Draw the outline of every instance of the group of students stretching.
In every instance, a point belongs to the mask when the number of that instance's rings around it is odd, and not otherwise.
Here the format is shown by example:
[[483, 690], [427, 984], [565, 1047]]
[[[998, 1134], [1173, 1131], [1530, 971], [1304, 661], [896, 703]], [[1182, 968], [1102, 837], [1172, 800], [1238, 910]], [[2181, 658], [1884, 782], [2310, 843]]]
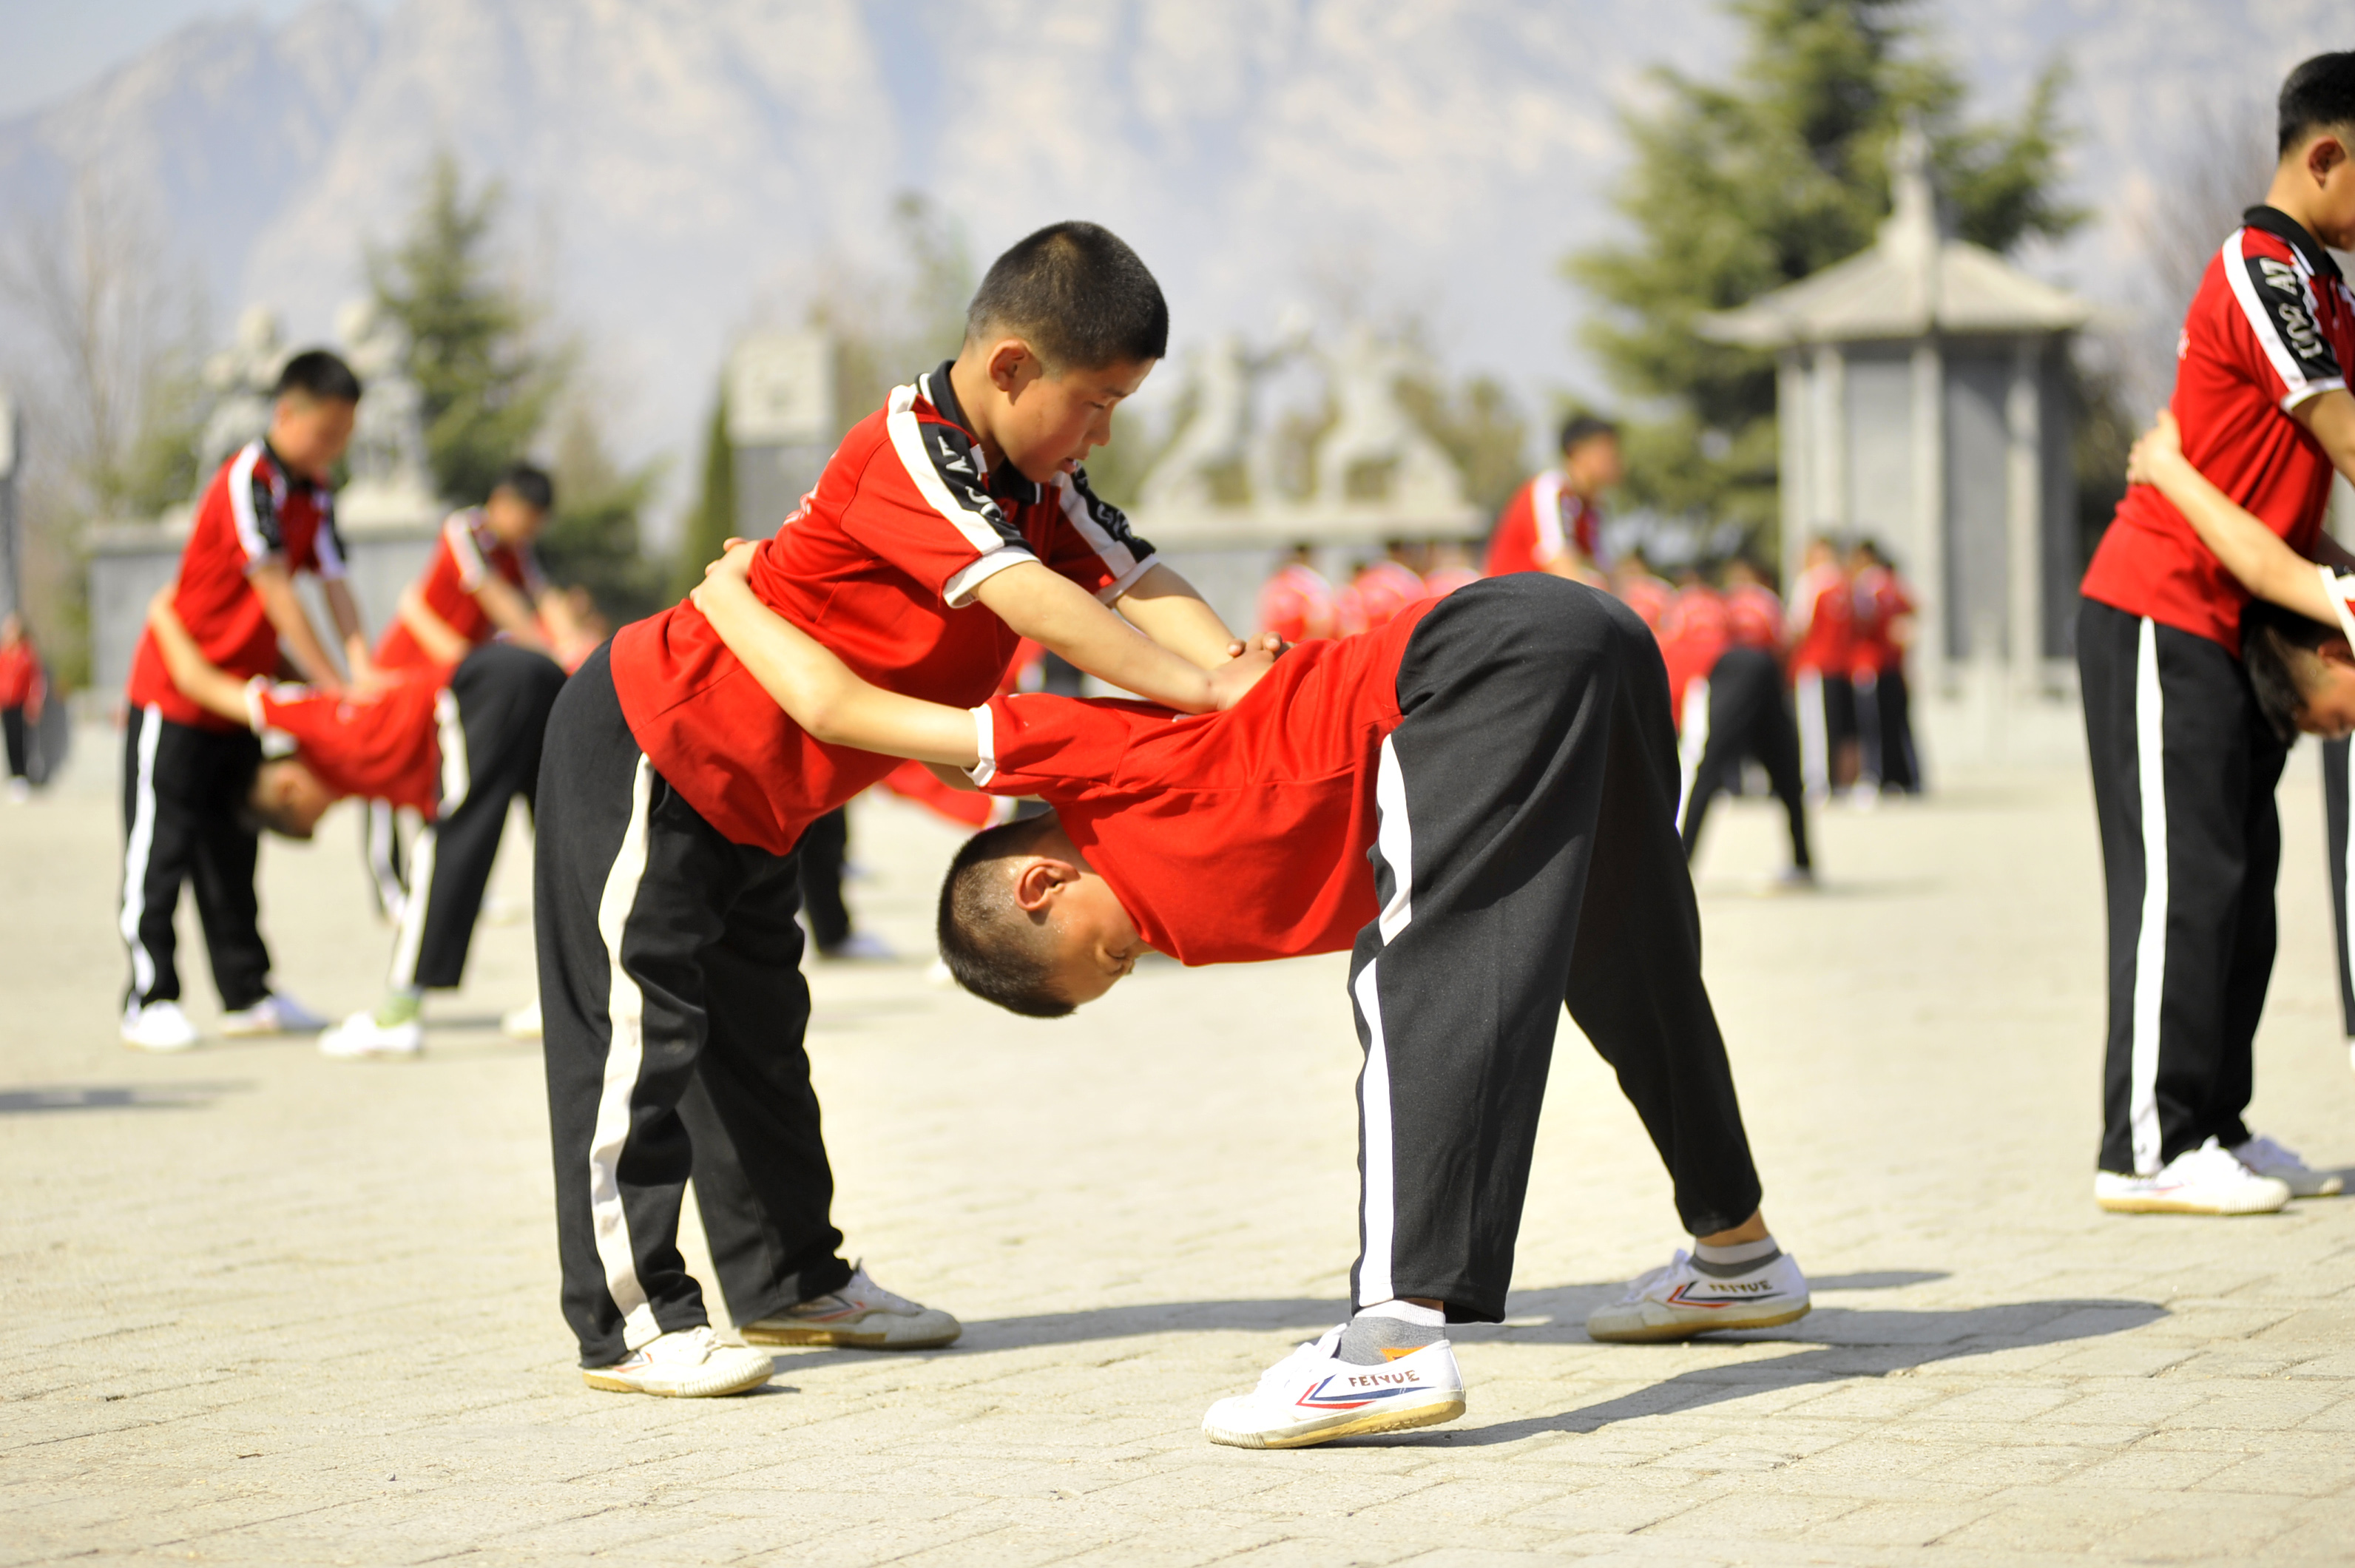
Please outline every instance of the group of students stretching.
[[[397, 940], [394, 1003], [441, 976], [432, 930], [445, 866], [453, 911], [479, 893], [476, 812], [524, 792], [536, 803], [535, 911], [564, 1308], [591, 1388], [674, 1396], [730, 1395], [767, 1381], [775, 1344], [915, 1350], [954, 1341], [956, 1318], [893, 1294], [845, 1258], [808, 1056], [796, 859], [809, 827], [911, 758], [959, 785], [1051, 808], [981, 832], [957, 853], [939, 900], [939, 950], [961, 986], [1019, 1015], [1057, 1018], [1104, 995], [1149, 947], [1192, 965], [1349, 951], [1347, 989], [1359, 1039], [1359, 1239], [1351, 1315], [1206, 1414], [1212, 1442], [1281, 1448], [1452, 1420], [1465, 1405], [1447, 1325], [1502, 1317], [1560, 1008], [1612, 1066], [1668, 1170], [1689, 1246], [1587, 1320], [1599, 1341], [1659, 1340], [1790, 1323], [1809, 1310], [1807, 1281], [1770, 1233], [1721, 1036], [1700, 974], [1700, 926], [1678, 827], [1686, 795], [1668, 664], [1643, 617], [1611, 593], [1544, 570], [1491, 578], [1405, 604], [1379, 629], [1296, 645], [1244, 643], [1090, 487], [1081, 464], [1167, 349], [1167, 305], [1140, 259], [1096, 225], [1044, 228], [996, 259], [970, 304], [963, 347], [854, 427], [773, 539], [734, 544], [687, 601], [622, 630], [565, 678], [515, 624], [499, 642], [434, 607], [408, 670], [368, 658], [338, 574], [321, 474], [358, 388], [306, 355], [290, 365], [271, 435], [230, 464], [206, 500], [177, 594], [158, 599], [133, 691], [124, 930], [135, 967], [127, 1036], [177, 993], [153, 916], [167, 874], [195, 874], [209, 937], [240, 883], [250, 928], [252, 824], [304, 834], [339, 794], [403, 800], [432, 816], [419, 925]], [[2283, 172], [2201, 293], [2233, 339], [2211, 369], [2263, 386], [2263, 459], [2223, 475], [2191, 415], [2204, 340], [2191, 333], [2176, 411], [2137, 447], [2130, 518], [2147, 561], [2139, 621], [2097, 559], [2080, 645], [2112, 891], [2114, 973], [2131, 998], [2114, 1029], [2114, 1133], [2096, 1192], [2109, 1208], [2167, 1208], [2221, 1136], [2242, 1189], [2292, 1189], [2272, 1147], [2241, 1130], [2253, 949], [2270, 941], [2270, 785], [2284, 733], [2355, 727], [2355, 579], [2307, 566], [2331, 461], [2355, 467], [2355, 410], [2335, 368], [2355, 352], [2355, 305], [2318, 243], [2355, 239], [2355, 55], [2302, 66], [2285, 94]], [[1136, 698], [1097, 700], [999, 688], [1022, 638]], [[677, 1236], [690, 1181], [740, 1345], [719, 1339]], [[293, 569], [325, 577], [353, 674], [344, 681], [284, 590]], [[2220, 821], [2242, 834], [2232, 877], [2184, 861], [2160, 818], [2190, 822], [2212, 857]], [[2237, 581], [2281, 607], [2186, 631], [2184, 581], [2237, 611]], [[233, 1008], [280, 1009], [257, 939], [245, 969], [217, 970]], [[281, 640], [309, 686], [274, 683]], [[293, 754], [261, 761], [258, 736], [283, 732]], [[509, 497], [547, 505], [520, 472]]]

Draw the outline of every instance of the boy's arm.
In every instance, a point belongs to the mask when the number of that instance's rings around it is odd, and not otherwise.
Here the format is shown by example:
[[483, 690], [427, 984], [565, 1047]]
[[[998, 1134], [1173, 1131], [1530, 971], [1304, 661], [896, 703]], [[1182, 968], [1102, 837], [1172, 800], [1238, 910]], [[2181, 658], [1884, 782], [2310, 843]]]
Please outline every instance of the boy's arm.
[[550, 652], [549, 637], [542, 632], [529, 603], [511, 583], [500, 576], [489, 575], [474, 592], [474, 596], [490, 621], [517, 645], [543, 654]]
[[[2355, 394], [2339, 388], [2305, 400], [2291, 409], [2291, 416], [2302, 422], [2322, 446], [2339, 474], [2355, 484]], [[2320, 557], [2338, 566], [2355, 570], [2355, 557], [2328, 534], [2321, 536]]]
[[396, 613], [430, 660], [440, 665], [453, 666], [464, 659], [471, 650], [471, 644], [427, 604], [414, 581], [403, 588]]
[[1115, 603], [1120, 614], [1156, 644], [1206, 671], [1227, 663], [1237, 640], [1222, 620], [1182, 576], [1166, 565], [1156, 561]]
[[353, 681], [364, 684], [376, 678], [376, 672], [357, 603], [347, 583], [341, 576], [322, 579], [322, 592], [339, 635]]
[[343, 691], [345, 683], [317, 635], [293, 588], [291, 573], [282, 560], [269, 560], [250, 567], [247, 578], [261, 599], [267, 616], [299, 670], [314, 687], [329, 694]]
[[170, 604], [173, 590], [167, 586], [151, 600], [148, 621], [169, 676], [178, 691], [207, 710], [243, 725], [250, 722], [243, 682], [208, 662]]
[[550, 586], [541, 586], [532, 600], [546, 637], [560, 659], [569, 660], [577, 653], [585, 653], [594, 642], [576, 613], [570, 601], [563, 592]]
[[[1085, 672], [1148, 700], [1188, 713], [1210, 711], [1232, 705], [1267, 667], [1252, 664], [1243, 677], [1215, 682], [1209, 671], [1154, 640], [1114, 613], [1079, 585], [1039, 562], [1022, 561], [994, 573], [978, 585], [974, 595], [1018, 634], [1030, 637]], [[1224, 667], [1230, 641], [1222, 624], [1217, 656]]]
[[2242, 508], [2197, 469], [2182, 453], [2179, 428], [2172, 414], [2162, 411], [2153, 427], [2137, 442], [2130, 458], [2128, 480], [2154, 485], [2188, 521], [2229, 572], [2253, 595], [2279, 604], [2328, 625], [2336, 622], [2337, 613], [2311, 561], [2300, 556], [2258, 517]]

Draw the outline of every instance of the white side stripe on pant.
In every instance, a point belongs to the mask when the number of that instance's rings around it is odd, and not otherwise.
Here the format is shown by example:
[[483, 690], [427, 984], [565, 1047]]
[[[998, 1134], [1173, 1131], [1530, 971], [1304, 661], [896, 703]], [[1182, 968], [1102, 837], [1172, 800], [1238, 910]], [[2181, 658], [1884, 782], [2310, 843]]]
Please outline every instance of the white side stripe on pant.
[[1364, 1153], [1363, 1251], [1358, 1285], [1358, 1306], [1370, 1306], [1391, 1299], [1394, 1294], [1391, 1276], [1395, 1199], [1391, 1090], [1377, 977], [1378, 959], [1369, 962], [1355, 982], [1355, 993], [1369, 1029], [1368, 1053], [1360, 1083], [1362, 1149]]
[[2348, 915], [2342, 923], [2346, 949], [2340, 956], [2342, 973], [2355, 974], [2355, 750], [2350, 750], [2346, 785], [2345, 819], [2350, 824], [2343, 864], [2338, 869]]
[[434, 823], [429, 823], [421, 833], [412, 852], [410, 886], [399, 913], [394, 955], [388, 984], [397, 987], [413, 987], [421, 947], [422, 928], [430, 907], [438, 839], [437, 826], [462, 805], [471, 785], [468, 752], [458, 705], [452, 692], [446, 687], [436, 695], [435, 711], [441, 767], [441, 795]]
[[1412, 921], [1412, 838], [1402, 777], [1391, 739], [1385, 736], [1380, 752], [1377, 780], [1378, 849], [1393, 878], [1392, 893], [1378, 917], [1378, 928], [1385, 944]]
[[1683, 729], [1679, 747], [1680, 792], [1675, 818], [1678, 834], [1682, 835], [1692, 799], [1699, 766], [1709, 744], [1709, 710], [1710, 685], [1706, 677], [1696, 677], [1688, 682], [1683, 698], [1682, 714]]
[[144, 885], [152, 855], [156, 813], [154, 770], [163, 723], [158, 706], [149, 705], [142, 709], [133, 813], [126, 845], [120, 931], [129, 949], [135, 988], [142, 998], [155, 984], [155, 962], [140, 940], [139, 930], [145, 912]]
[[1829, 727], [1824, 683], [1819, 672], [1804, 669], [1795, 680], [1804, 786], [1808, 798], [1819, 802], [1828, 797], [1830, 789]]
[[2138, 635], [2135, 709], [2145, 885], [2137, 947], [2133, 997], [2128, 1122], [2137, 1172], [2148, 1175], [2159, 1168], [2161, 1143], [2156, 1103], [2156, 1085], [2165, 980], [2169, 891], [2163, 740], [2164, 712], [2153, 621], [2142, 619]]
[[644, 1053], [644, 997], [623, 964], [623, 932], [646, 866], [652, 773], [647, 760], [641, 754], [634, 776], [632, 815], [602, 891], [599, 910], [599, 929], [604, 944], [610, 974], [609, 1018], [611, 1035], [590, 1154], [590, 1195], [596, 1245], [614, 1305], [623, 1315], [624, 1347], [634, 1351], [661, 1335], [635, 1269], [634, 1250], [618, 1181], [618, 1166], [630, 1127], [632, 1100]]

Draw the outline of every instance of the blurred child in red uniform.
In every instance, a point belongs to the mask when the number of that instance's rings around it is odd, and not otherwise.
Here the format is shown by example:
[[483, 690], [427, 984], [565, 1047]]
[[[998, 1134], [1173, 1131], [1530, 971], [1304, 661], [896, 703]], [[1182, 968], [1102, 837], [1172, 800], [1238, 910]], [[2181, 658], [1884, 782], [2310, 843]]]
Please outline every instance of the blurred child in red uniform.
[[8, 799], [14, 804], [29, 798], [34, 745], [46, 696], [46, 677], [19, 615], [12, 611], [0, 619], [0, 733], [4, 733], [8, 775]]
[[1914, 601], [1875, 541], [1866, 539], [1853, 547], [1849, 562], [1854, 598], [1854, 631], [1850, 669], [1859, 744], [1858, 787], [1860, 791], [1918, 794], [1923, 784], [1910, 723], [1910, 701], [1904, 666], [1913, 624]]
[[1828, 799], [1840, 780], [1842, 751], [1853, 731], [1853, 691], [1849, 680], [1852, 656], [1853, 593], [1837, 548], [1830, 539], [1819, 536], [1809, 541], [1802, 571], [1792, 586], [1789, 603], [1789, 669], [1794, 688], [1803, 775], [1808, 799], [1819, 803]]
[[1337, 624], [1336, 595], [1329, 582], [1314, 569], [1312, 546], [1304, 541], [1294, 546], [1276, 572], [1262, 587], [1258, 607], [1260, 631], [1291, 643], [1337, 635]]
[[1607, 580], [1601, 533], [1600, 496], [1619, 484], [1624, 473], [1617, 426], [1593, 414], [1577, 414], [1564, 421], [1557, 443], [1561, 462], [1527, 480], [1507, 503], [1490, 537], [1485, 568], [1487, 576], [1538, 570], [1603, 587]]

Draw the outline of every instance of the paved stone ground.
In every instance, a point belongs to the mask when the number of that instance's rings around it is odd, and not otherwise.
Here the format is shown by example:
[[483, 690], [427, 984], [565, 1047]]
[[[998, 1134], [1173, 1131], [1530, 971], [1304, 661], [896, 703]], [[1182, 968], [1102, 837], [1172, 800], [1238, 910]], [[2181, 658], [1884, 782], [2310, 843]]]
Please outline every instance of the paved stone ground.
[[[1079, 1021], [1026, 1024], [927, 984], [920, 965], [819, 970], [814, 1046], [851, 1243], [892, 1287], [955, 1310], [970, 1327], [954, 1350], [912, 1357], [788, 1352], [769, 1392], [727, 1403], [662, 1402], [586, 1392], [559, 1318], [537, 1052], [496, 1037], [496, 1012], [529, 996], [525, 856], [513, 840], [465, 992], [436, 1001], [431, 1054], [414, 1065], [341, 1066], [288, 1041], [142, 1058], [114, 1043], [111, 748], [89, 735], [80, 771], [48, 799], [0, 814], [0, 1561], [321, 1563], [1294, 1563], [2345, 1562], [2355, 1524], [2355, 1205], [2326, 1201], [2243, 1221], [2102, 1217], [2089, 1200], [2101, 1006], [2098, 882], [2089, 802], [2073, 776], [1963, 779], [1931, 804], [1828, 817], [1820, 895], [1765, 898], [1774, 825], [1755, 807], [1723, 812], [1701, 870], [1712, 986], [1732, 1041], [1777, 1232], [1817, 1280], [1817, 1310], [1793, 1328], [1684, 1349], [1594, 1346], [1579, 1329], [1589, 1307], [1678, 1242], [1660, 1168], [1605, 1072], [1567, 1029], [1550, 1092], [1511, 1321], [1459, 1336], [1472, 1412], [1455, 1428], [1281, 1455], [1217, 1449], [1198, 1436], [1201, 1411], [1337, 1315], [1353, 1244], [1352, 1040], [1337, 958], [1195, 974], [1152, 966]], [[2355, 1158], [2355, 1092], [2335, 1019], [2311, 758], [2286, 786], [2285, 945], [2260, 1052], [2256, 1124], [2320, 1159]], [[371, 1001], [388, 941], [365, 910], [350, 819], [339, 817], [318, 846], [265, 850], [265, 912], [284, 983], [324, 1009]], [[888, 803], [857, 823], [868, 923], [914, 953], [950, 833]]]

